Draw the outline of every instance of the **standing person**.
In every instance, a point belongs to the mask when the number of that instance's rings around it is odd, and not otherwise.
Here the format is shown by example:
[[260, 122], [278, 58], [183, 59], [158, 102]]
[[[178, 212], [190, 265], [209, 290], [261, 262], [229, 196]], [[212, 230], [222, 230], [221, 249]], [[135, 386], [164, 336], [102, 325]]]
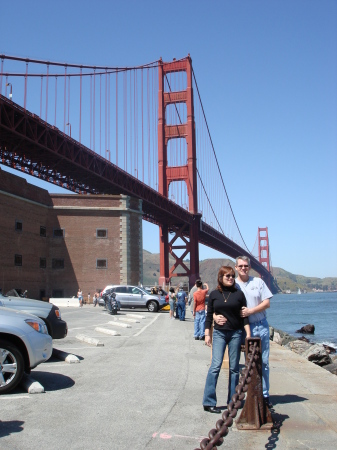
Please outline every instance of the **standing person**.
[[95, 308], [98, 303], [99, 299], [99, 295], [97, 292], [94, 294], [93, 301], [93, 305]]
[[193, 312], [194, 306], [193, 307], [194, 302], [194, 298], [193, 296], [194, 294], [197, 290], [197, 282], [201, 280], [199, 279], [197, 279], [194, 285], [191, 289], [189, 294], [189, 298], [188, 302], [190, 306], [190, 309], [193, 316]]
[[81, 290], [79, 287], [77, 294], [77, 295], [79, 302], [79, 306], [82, 307], [83, 305], [83, 295]]
[[175, 291], [173, 287], [172, 286], [169, 290], [169, 300], [170, 310], [170, 314], [169, 318], [172, 319], [174, 319], [174, 311], [176, 299]]
[[90, 299], [91, 297], [89, 292], [87, 297], [88, 301], [88, 304], [90, 304]]
[[250, 259], [245, 256], [238, 256], [236, 260], [235, 268], [238, 274], [236, 281], [237, 285], [245, 295], [247, 303], [247, 307], [243, 307], [241, 311], [241, 317], [249, 319], [250, 328], [252, 337], [260, 337], [262, 350], [262, 372], [263, 396], [268, 407], [272, 407], [269, 397], [269, 351], [270, 347], [269, 326], [267, 320], [266, 309], [270, 308], [270, 298], [273, 296], [263, 280], [261, 278], [248, 276], [251, 268]]
[[186, 305], [187, 298], [187, 294], [184, 292], [182, 287], [180, 287], [178, 292], [177, 295], [177, 313], [180, 321], [185, 321]]
[[[210, 293], [207, 308], [207, 315], [205, 325], [205, 344], [212, 348], [212, 360], [206, 380], [203, 401], [204, 410], [213, 413], [221, 413], [221, 409], [217, 407], [216, 387], [226, 347], [228, 344], [229, 354], [229, 378], [227, 403], [229, 403], [234, 393], [239, 380], [239, 364], [241, 348], [242, 328], [244, 327], [249, 338], [250, 336], [250, 330], [248, 318], [240, 318], [240, 310], [247, 305], [244, 293], [235, 287], [235, 273], [233, 268], [229, 266], [222, 266], [218, 273], [218, 285], [216, 289]], [[214, 322], [213, 339], [213, 346], [210, 335], [210, 331], [213, 320], [213, 313], [223, 316], [226, 319], [221, 326]]]
[[207, 292], [208, 294], [209, 287], [207, 283], [205, 283], [205, 289], [203, 289], [203, 284], [201, 280], [197, 280], [196, 283], [197, 291], [193, 295], [194, 300], [193, 303], [194, 330], [194, 340], [205, 340], [205, 303]]

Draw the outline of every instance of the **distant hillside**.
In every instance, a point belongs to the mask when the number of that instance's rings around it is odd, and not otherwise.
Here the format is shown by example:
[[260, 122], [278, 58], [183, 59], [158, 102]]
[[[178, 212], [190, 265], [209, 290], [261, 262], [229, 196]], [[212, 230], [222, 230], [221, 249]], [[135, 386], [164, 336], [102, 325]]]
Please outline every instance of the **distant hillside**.
[[[273, 274], [280, 290], [283, 292], [289, 291], [296, 292], [299, 288], [303, 291], [311, 292], [317, 290], [337, 290], [337, 277], [324, 278], [312, 277], [306, 277], [302, 275], [295, 275], [281, 268], [273, 267]], [[209, 284], [210, 289], [214, 289], [217, 283], [216, 279], [219, 267], [223, 265], [229, 265], [234, 267], [234, 262], [229, 259], [222, 259], [208, 259], [200, 261], [200, 273], [201, 279]], [[158, 283], [160, 258], [159, 254], [153, 254], [143, 249], [143, 284], [151, 286]], [[187, 288], [187, 277], [180, 278], [178, 277], [172, 280], [172, 284], [176, 287], [179, 283], [183, 283]], [[253, 269], [250, 274], [254, 276], [259, 276]], [[170, 256], [170, 265], [173, 265], [174, 261]], [[187, 267], [189, 267], [189, 261], [184, 261]]]
[[273, 267], [273, 274], [277, 281], [279, 288], [284, 292], [288, 290], [292, 292], [296, 292], [299, 288], [303, 291], [311, 292], [317, 290], [322, 290], [326, 291], [331, 290], [337, 290], [337, 277], [328, 277], [324, 278], [312, 277], [306, 277], [302, 275], [296, 275], [289, 272], [281, 268]]

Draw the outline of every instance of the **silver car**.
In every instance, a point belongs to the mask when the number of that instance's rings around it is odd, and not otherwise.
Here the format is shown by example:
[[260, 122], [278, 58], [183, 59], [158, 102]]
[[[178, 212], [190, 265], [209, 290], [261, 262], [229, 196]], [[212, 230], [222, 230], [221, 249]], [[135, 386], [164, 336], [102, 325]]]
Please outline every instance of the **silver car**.
[[27, 313], [36, 315], [44, 321], [47, 327], [49, 333], [53, 339], [61, 339], [67, 337], [67, 323], [62, 320], [59, 308], [51, 303], [38, 300], [20, 297], [14, 289], [4, 295], [0, 293], [0, 306], [8, 308], [22, 311]]
[[116, 292], [116, 299], [119, 301], [121, 308], [147, 308], [151, 312], [156, 312], [158, 311], [167, 305], [165, 298], [160, 296], [156, 295], [149, 294], [146, 290], [138, 286], [124, 285], [107, 285], [101, 294]]
[[49, 359], [52, 353], [52, 339], [48, 332], [46, 325], [41, 319], [33, 315], [10, 309], [4, 307], [0, 307], [0, 394], [7, 393], [16, 387], [21, 380], [24, 372], [28, 373], [39, 364]]

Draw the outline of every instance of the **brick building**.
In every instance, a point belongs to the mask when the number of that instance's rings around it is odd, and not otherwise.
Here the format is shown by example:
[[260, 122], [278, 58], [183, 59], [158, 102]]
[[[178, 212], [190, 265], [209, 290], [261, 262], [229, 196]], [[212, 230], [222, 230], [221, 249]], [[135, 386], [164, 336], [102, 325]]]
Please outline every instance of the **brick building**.
[[140, 200], [122, 195], [98, 195], [50, 194], [45, 190], [30, 184], [24, 179], [4, 171], [0, 169], [0, 206], [1, 210], [0, 229], [0, 287], [4, 293], [13, 288], [20, 290], [28, 290], [29, 298], [60, 297], [75, 296], [80, 286], [85, 298], [90, 291], [92, 297], [94, 292], [103, 288], [108, 284], [137, 284], [142, 281], [142, 205]]

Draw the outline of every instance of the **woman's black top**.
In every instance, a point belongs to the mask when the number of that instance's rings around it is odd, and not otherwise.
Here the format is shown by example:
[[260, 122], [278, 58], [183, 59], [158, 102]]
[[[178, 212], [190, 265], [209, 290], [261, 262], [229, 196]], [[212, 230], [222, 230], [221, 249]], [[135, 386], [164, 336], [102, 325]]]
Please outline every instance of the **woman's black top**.
[[239, 317], [241, 308], [247, 306], [244, 293], [234, 287], [229, 288], [224, 288], [222, 292], [218, 290], [214, 290], [210, 293], [207, 308], [207, 315], [205, 323], [205, 328], [210, 329], [213, 322], [213, 312], [217, 315], [222, 315], [228, 319], [224, 325], [219, 325], [214, 322], [214, 329], [221, 330], [237, 330], [243, 328], [243, 326], [249, 324], [248, 317], [244, 318]]

